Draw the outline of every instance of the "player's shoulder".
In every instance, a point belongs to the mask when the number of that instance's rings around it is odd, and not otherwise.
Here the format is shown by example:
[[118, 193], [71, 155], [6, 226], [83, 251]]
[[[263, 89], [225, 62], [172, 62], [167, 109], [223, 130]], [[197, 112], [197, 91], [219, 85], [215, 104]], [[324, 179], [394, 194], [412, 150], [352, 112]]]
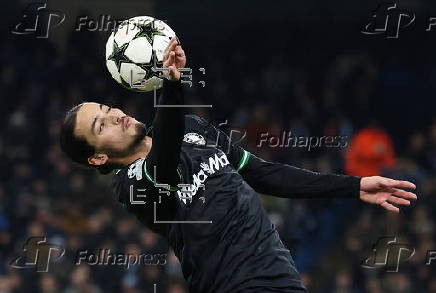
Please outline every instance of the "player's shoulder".
[[205, 145], [208, 139], [208, 135], [210, 123], [202, 117], [196, 115], [190, 114], [185, 116], [185, 129], [183, 141], [189, 143], [200, 145]]

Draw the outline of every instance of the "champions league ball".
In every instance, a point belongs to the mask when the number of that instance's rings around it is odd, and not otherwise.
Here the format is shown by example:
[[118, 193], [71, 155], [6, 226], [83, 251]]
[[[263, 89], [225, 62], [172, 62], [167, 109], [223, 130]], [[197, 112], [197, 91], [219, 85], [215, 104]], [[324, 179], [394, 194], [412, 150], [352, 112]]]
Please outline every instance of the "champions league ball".
[[163, 67], [163, 54], [172, 37], [176, 36], [174, 31], [164, 22], [148, 16], [139, 16], [123, 21], [110, 35], [106, 44], [106, 65], [112, 77], [120, 84], [130, 90], [147, 92], [162, 87], [163, 81], [159, 76], [163, 74], [162, 70], [155, 70]]

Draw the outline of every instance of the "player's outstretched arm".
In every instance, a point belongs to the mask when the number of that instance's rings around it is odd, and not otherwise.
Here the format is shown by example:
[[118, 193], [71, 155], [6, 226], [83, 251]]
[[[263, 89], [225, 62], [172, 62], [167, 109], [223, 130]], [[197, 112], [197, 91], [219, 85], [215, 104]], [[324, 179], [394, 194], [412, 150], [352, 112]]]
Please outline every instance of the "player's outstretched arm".
[[299, 168], [285, 164], [266, 161], [251, 154], [247, 165], [241, 174], [250, 186], [258, 192], [279, 197], [288, 198], [320, 198], [353, 197], [357, 198], [359, 194], [361, 177], [331, 174], [324, 174]]
[[284, 198], [325, 198], [352, 197], [359, 198], [366, 203], [378, 204], [390, 211], [399, 212], [399, 208], [392, 204], [405, 205], [410, 205], [410, 199], [417, 199], [416, 195], [401, 188], [407, 188], [414, 189], [415, 185], [409, 182], [396, 180], [377, 176], [360, 178], [354, 176], [318, 173], [284, 164], [268, 162], [261, 159], [253, 155], [251, 155], [246, 168], [240, 173], [250, 186], [254, 188], [258, 192]]
[[[173, 38], [164, 53], [164, 58], [163, 67], [170, 69], [167, 73], [167, 79], [164, 79], [164, 83], [158, 103], [162, 107], [158, 107], [155, 116], [153, 124], [153, 134], [152, 147], [147, 159], [147, 171], [152, 178], [156, 178], [156, 183], [167, 184], [174, 188], [179, 182], [177, 171], [177, 166], [179, 162], [180, 150], [184, 132], [184, 112], [182, 107], [165, 107], [165, 105], [183, 105], [183, 94], [182, 85], [180, 80], [181, 74], [178, 69], [186, 65], [186, 58], [183, 50], [175, 38]], [[156, 175], [154, 172], [154, 166], [156, 166]]]

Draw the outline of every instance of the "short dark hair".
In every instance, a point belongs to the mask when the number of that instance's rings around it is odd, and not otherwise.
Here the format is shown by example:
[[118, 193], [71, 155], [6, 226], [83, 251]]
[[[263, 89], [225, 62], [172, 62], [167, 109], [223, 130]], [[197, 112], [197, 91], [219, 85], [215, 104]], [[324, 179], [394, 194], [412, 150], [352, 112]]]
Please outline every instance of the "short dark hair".
[[77, 113], [83, 105], [85, 103], [82, 103], [71, 108], [66, 114], [61, 126], [60, 135], [60, 146], [63, 152], [70, 158], [75, 162], [82, 166], [95, 168], [102, 174], [108, 174], [118, 166], [108, 163], [98, 166], [89, 165], [88, 158], [94, 154], [96, 150], [93, 146], [88, 143], [84, 137], [75, 136], [74, 131], [77, 120]]

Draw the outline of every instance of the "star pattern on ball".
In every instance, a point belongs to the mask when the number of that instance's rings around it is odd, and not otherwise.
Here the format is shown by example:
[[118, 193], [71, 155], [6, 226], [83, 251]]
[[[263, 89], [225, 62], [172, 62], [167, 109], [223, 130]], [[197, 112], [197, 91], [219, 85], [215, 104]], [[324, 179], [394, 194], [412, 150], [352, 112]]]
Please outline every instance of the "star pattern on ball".
[[113, 45], [113, 50], [112, 54], [108, 57], [108, 60], [110, 60], [114, 61], [118, 69], [118, 71], [120, 71], [121, 63], [126, 62], [124, 63], [131, 62], [131, 60], [127, 57], [126, 57], [124, 53], [128, 46], [128, 43], [124, 44], [123, 45], [119, 47], [117, 43], [114, 40]]
[[155, 20], [154, 20], [144, 24], [145, 23], [136, 24], [140, 31], [136, 34], [135, 38], [140, 37], [146, 37], [150, 44], [153, 44], [154, 36], [156, 35], [165, 36], [165, 34], [161, 32], [161, 30], [156, 28], [155, 25]]
[[158, 59], [155, 51], [153, 49], [151, 60], [149, 64], [140, 66], [142, 68], [146, 71], [146, 75], [145, 75], [144, 79], [148, 79], [154, 76], [159, 77], [160, 72], [158, 71], [153, 71], [153, 67], [157, 69], [158, 69], [162, 68], [163, 64], [163, 62], [162, 61], [158, 61]]

